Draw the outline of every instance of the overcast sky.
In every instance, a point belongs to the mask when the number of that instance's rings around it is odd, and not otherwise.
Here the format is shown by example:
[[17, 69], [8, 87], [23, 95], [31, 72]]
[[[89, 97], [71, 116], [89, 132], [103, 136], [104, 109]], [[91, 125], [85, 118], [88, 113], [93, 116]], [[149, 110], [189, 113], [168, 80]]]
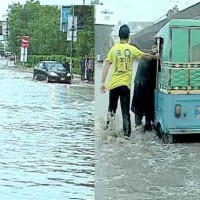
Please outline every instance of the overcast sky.
[[[157, 0], [141, 0], [137, 1], [133, 0], [100, 0], [104, 5], [105, 7], [114, 12], [118, 14], [117, 15], [118, 20], [123, 21], [154, 21], [156, 20], [165, 14], [166, 14], [169, 9], [176, 5], [178, 6], [179, 10], [185, 9], [185, 8], [195, 4], [199, 2], [199, 0], [163, 0], [165, 1]], [[41, 4], [50, 5], [62, 5], [83, 4], [83, 0], [40, 0]], [[2, 15], [6, 14], [6, 11], [8, 7], [8, 4], [12, 4], [12, 2], [17, 2], [24, 3], [27, 1], [25, 0], [2, 0], [0, 4], [0, 19], [3, 19]], [[90, 0], [85, 0], [86, 4], [90, 4]]]

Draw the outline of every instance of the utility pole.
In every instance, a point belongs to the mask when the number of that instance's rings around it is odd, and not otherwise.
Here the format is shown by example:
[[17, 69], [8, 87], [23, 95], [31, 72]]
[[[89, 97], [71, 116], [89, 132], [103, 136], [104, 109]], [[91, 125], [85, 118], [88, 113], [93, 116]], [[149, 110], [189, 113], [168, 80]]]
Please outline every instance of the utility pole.
[[85, 5], [85, 0], [83, 0], [83, 5]]
[[71, 42], [71, 48], [70, 63], [70, 71], [72, 71], [73, 62], [74, 52], [74, 28], [75, 30], [74, 21], [74, 5], [72, 5], [72, 27]]

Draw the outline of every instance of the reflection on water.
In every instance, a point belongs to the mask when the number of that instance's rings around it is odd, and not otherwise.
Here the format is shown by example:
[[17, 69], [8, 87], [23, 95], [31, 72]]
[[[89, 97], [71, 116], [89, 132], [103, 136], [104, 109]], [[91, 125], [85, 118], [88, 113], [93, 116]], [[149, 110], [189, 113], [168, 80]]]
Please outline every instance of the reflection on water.
[[73, 199], [94, 200], [94, 157], [95, 153], [94, 140], [94, 92], [92, 88], [83, 87], [75, 87], [62, 84], [49, 84], [31, 80], [32, 74], [26, 73], [22, 73], [10, 70], [5, 70], [1, 68], [0, 72], [0, 108], [1, 112], [0, 129], [0, 199], [19, 200], [60, 200]]

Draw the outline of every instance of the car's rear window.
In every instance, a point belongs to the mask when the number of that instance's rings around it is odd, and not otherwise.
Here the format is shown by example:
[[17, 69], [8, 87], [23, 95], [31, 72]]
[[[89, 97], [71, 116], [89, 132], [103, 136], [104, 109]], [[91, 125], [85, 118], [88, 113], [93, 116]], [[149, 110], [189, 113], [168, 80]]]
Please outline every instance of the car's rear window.
[[58, 63], [48, 63], [48, 68], [51, 70], [55, 69], [58, 70], [63, 70], [64, 68], [62, 64]]

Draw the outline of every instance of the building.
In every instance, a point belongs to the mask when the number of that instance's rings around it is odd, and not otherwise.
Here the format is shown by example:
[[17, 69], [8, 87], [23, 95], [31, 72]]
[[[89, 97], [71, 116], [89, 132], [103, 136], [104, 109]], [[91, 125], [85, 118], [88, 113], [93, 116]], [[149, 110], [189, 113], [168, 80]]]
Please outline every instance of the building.
[[150, 22], [127, 22], [129, 23], [119, 21], [117, 25], [114, 26], [116, 27], [114, 27], [110, 37], [111, 41], [110, 40], [111, 45], [115, 44], [115, 43], [119, 42], [119, 37], [118, 35], [120, 26], [124, 24], [128, 25], [130, 29], [130, 37], [132, 37], [132, 36], [146, 27], [151, 25], [152, 24], [154, 23]]
[[100, 59], [102, 60], [106, 58], [105, 57], [107, 53], [110, 48], [110, 36], [112, 32], [114, 27], [117, 22], [115, 13], [107, 9], [102, 5], [95, 5], [95, 55], [98, 56], [100, 55]]
[[166, 14], [163, 19], [143, 29], [131, 37], [131, 43], [133, 43], [140, 47], [141, 49], [145, 51], [151, 48], [151, 46], [154, 42], [155, 40], [155, 36], [160, 29], [172, 19], [200, 19], [200, 2], [196, 4], [185, 9], [181, 11], [178, 11], [178, 8], [174, 8], [176, 9], [175, 11], [177, 12], [171, 12], [171, 11]]
[[0, 49], [1, 51], [4, 50], [4, 52], [7, 47], [6, 43], [6, 38], [8, 35], [8, 31], [7, 22], [5, 21], [0, 21]]
[[123, 24], [127, 24], [128, 25], [130, 29], [131, 35], [133, 35], [146, 27], [151, 25], [153, 23], [151, 22], [129, 22], [127, 23], [122, 21], [118, 21], [117, 19], [117, 15], [113, 12], [105, 8], [100, 2], [96, 0], [94, 6], [95, 4], [95, 55], [99, 57], [99, 54], [102, 61], [103, 60], [104, 60], [110, 48], [114, 44], [119, 41], [119, 37], [118, 35], [119, 31], [119, 27]]

